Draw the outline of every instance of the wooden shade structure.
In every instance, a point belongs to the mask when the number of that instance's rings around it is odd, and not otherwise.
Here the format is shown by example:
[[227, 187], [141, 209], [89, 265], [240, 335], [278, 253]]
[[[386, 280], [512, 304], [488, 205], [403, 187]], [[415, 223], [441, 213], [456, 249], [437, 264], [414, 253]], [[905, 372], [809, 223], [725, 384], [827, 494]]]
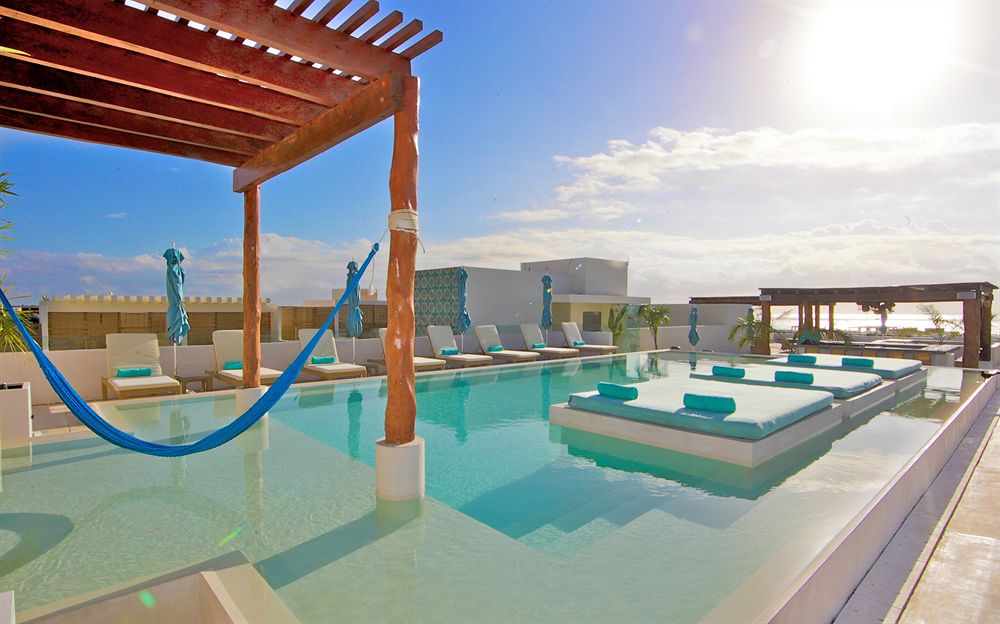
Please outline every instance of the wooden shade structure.
[[[962, 366], [976, 369], [982, 360], [991, 360], [991, 331], [992, 305], [996, 286], [988, 282], [951, 283], [874, 287], [816, 288], [761, 288], [759, 296], [717, 297], [692, 297], [690, 303], [740, 303], [762, 306], [762, 319], [770, 323], [770, 306], [796, 306], [799, 311], [799, 326], [818, 330], [821, 305], [828, 305], [830, 329], [833, 329], [833, 310], [836, 303], [853, 303], [874, 311], [891, 310], [896, 303], [929, 303], [961, 301], [963, 305], [964, 344]], [[755, 348], [756, 353], [769, 354], [769, 340], [762, 340]]]
[[[392, 210], [416, 210], [418, 102], [418, 82], [411, 72], [411, 61], [443, 40], [440, 30], [424, 35], [421, 20], [405, 21], [398, 10], [378, 19], [379, 3], [372, 0], [350, 9], [351, 0], [294, 0], [284, 9], [270, 0], [147, 0], [142, 4], [117, 0], [0, 0], [0, 44], [31, 55], [0, 55], [0, 125], [26, 131], [201, 160], [233, 168], [233, 190], [244, 195], [244, 379], [247, 387], [259, 386], [260, 350], [260, 184], [391, 116], [396, 122], [390, 189]], [[413, 280], [416, 232], [392, 231], [389, 254], [387, 369], [390, 384], [386, 428], [389, 443], [404, 443], [412, 440], [415, 412], [413, 357]]]

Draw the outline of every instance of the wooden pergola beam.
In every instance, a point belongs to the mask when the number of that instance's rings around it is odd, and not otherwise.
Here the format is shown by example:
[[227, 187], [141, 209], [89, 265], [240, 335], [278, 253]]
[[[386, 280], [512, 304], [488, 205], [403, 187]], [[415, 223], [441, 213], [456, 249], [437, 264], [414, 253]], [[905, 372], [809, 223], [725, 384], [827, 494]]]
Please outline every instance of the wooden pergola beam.
[[34, 114], [70, 122], [85, 123], [101, 127], [233, 152], [234, 154], [251, 155], [268, 145], [263, 141], [189, 125], [171, 122], [160, 119], [50, 96], [0, 86], [0, 108]]
[[402, 11], [395, 10], [360, 35], [360, 39], [368, 43], [373, 43], [403, 22], [403, 17]]
[[302, 125], [325, 111], [326, 107], [278, 92], [123, 49], [110, 46], [16, 20], [5, 20], [3, 35], [5, 45], [30, 52], [31, 57], [17, 57], [17, 60], [111, 81], [164, 94], [231, 109], [294, 125]]
[[352, 34], [370, 19], [378, 13], [380, 6], [377, 0], [369, 0], [347, 18], [336, 30], [341, 33], [348, 35]]
[[410, 74], [409, 61], [402, 57], [321, 25], [316, 22], [292, 14], [268, 2], [247, 2], [243, 0], [146, 0], [149, 6], [255, 41], [296, 56], [372, 80], [387, 73]]
[[172, 121], [179, 121], [193, 125], [273, 142], [295, 131], [297, 126], [215, 106], [169, 96], [150, 91], [21, 61], [0, 55], [0, 85], [45, 94]]
[[388, 50], [394, 50], [421, 31], [423, 28], [422, 20], [415, 19], [386, 39], [385, 41], [379, 44], [380, 48]]
[[94, 126], [64, 121], [22, 112], [0, 109], [0, 125], [21, 130], [101, 144], [123, 147], [200, 160], [228, 166], [237, 166], [243, 158], [238, 154], [204, 147]]
[[439, 30], [435, 30], [398, 54], [403, 57], [411, 60], [443, 41], [443, 33]]
[[396, 76], [384, 76], [365, 86], [359, 93], [283, 139], [269, 146], [240, 166], [233, 174], [233, 189], [237, 192], [243, 192], [321, 153], [394, 114], [402, 104], [403, 90], [403, 78]]
[[[341, 77], [305, 64], [291, 62], [260, 49], [241, 44], [243, 39], [230, 40], [125, 6], [104, 0], [0, 0], [0, 15], [112, 46], [121, 48], [194, 69], [235, 78], [328, 107], [357, 92], [358, 85]], [[308, 23], [309, 21], [271, 6], [288, 19]], [[318, 28], [333, 33], [313, 23]]]

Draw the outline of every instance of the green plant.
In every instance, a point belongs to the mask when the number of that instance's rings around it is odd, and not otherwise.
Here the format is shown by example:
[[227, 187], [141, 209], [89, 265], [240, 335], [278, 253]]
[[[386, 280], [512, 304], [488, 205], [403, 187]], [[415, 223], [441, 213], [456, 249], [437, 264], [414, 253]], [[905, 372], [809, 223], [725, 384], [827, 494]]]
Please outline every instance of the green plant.
[[[28, 351], [28, 345], [18, 330], [13, 320], [4, 310], [0, 308], [0, 352], [7, 351]], [[0, 172], [0, 209], [4, 208], [7, 204], [5, 196], [13, 196], [17, 195], [12, 191], [13, 184], [10, 180], [7, 172]], [[2, 233], [11, 229], [14, 225], [8, 220], [0, 218], [0, 240], [11, 240], [11, 236]], [[22, 311], [17, 314], [21, 321], [27, 325], [30, 320], [28, 313]], [[9, 288], [4, 288], [3, 284], [6, 279], [6, 274], [0, 277], [0, 288], [4, 289], [5, 294], [9, 292]], [[7, 254], [9, 250], [0, 249], [0, 257]], [[20, 297], [9, 296], [12, 300]]]
[[919, 311], [926, 316], [931, 323], [933, 327], [927, 332], [940, 343], [944, 343], [948, 339], [956, 337], [961, 334], [961, 323], [945, 319], [939, 310], [932, 304], [923, 304], [918, 306]]
[[670, 308], [665, 305], [641, 305], [638, 311], [639, 316], [645, 323], [652, 333], [654, 344], [654, 349], [658, 351], [658, 328], [670, 324]]
[[773, 331], [773, 327], [769, 324], [765, 323], [755, 315], [752, 308], [748, 308], [747, 313], [737, 319], [736, 323], [732, 328], [728, 337], [728, 341], [735, 344], [741, 349], [754, 345], [758, 341], [758, 337], [765, 334], [769, 336]]
[[612, 305], [608, 321], [608, 327], [612, 334], [612, 344], [619, 345], [621, 335], [624, 333], [627, 325], [627, 316], [629, 307], [626, 303], [625, 305]]

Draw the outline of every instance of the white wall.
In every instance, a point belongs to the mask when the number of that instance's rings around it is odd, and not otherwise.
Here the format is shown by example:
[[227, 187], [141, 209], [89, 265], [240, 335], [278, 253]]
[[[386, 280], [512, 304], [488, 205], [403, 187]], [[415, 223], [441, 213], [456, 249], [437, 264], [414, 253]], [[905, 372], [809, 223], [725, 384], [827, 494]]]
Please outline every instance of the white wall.
[[[727, 340], [732, 327], [725, 325], [698, 325], [697, 329], [700, 339], [697, 346], [692, 347], [688, 341], [689, 326], [673, 325], [659, 328], [659, 349], [668, 349], [673, 346], [678, 346], [682, 350], [709, 350], [724, 353], [732, 353], [749, 352], [748, 348], [741, 350]], [[654, 346], [651, 333], [647, 327], [638, 328], [640, 342], [638, 350], [653, 350]]]
[[[73, 387], [88, 401], [101, 400], [100, 378], [107, 375], [107, 358], [105, 349], [47, 351], [48, 356]], [[46, 405], [60, 402], [39, 368], [33, 356], [26, 353], [0, 353], [0, 382], [30, 382], [32, 386], [32, 400], [35, 405]], [[214, 348], [210, 345], [178, 346], [177, 351], [177, 372], [181, 375], [199, 374], [208, 369], [214, 369]], [[298, 342], [271, 342], [262, 344], [262, 362], [265, 367], [281, 370], [287, 367], [299, 352]], [[379, 339], [358, 339], [355, 362], [363, 364], [369, 359], [381, 359], [383, 355]], [[161, 364], [166, 375], [174, 372], [173, 347], [161, 347]], [[351, 339], [337, 339], [338, 354], [343, 361], [351, 361]], [[417, 337], [415, 344], [416, 355], [431, 355], [429, 342], [426, 337]], [[308, 374], [303, 374], [299, 381], [313, 380]], [[478, 344], [473, 336], [471, 346], [478, 350]], [[228, 386], [217, 384], [216, 388], [221, 389]], [[470, 345], [467, 337], [466, 345], [467, 351]]]
[[626, 296], [628, 291], [628, 262], [595, 258], [572, 258], [521, 263], [521, 271], [537, 274], [540, 280], [541, 274], [548, 273], [553, 277], [553, 291], [559, 294], [584, 294]]
[[474, 326], [490, 324], [501, 326], [515, 326], [525, 322], [539, 322], [541, 315], [542, 286], [540, 274], [506, 270], [471, 267], [465, 267], [470, 276], [467, 283], [468, 291], [468, 308]]

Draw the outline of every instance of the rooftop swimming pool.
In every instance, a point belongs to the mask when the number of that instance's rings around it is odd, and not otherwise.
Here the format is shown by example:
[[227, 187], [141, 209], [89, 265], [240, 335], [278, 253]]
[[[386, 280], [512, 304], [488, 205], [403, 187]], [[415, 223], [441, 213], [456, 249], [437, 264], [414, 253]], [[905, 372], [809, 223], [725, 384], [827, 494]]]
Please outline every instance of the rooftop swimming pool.
[[[750, 580], [765, 576], [772, 593], [756, 591], [743, 608], [750, 618], [803, 571], [826, 544], [886, 485], [983, 381], [975, 372], [930, 368], [926, 383], [897, 405], [860, 416], [756, 468], [748, 469], [548, 425], [548, 407], [605, 380], [630, 383], [658, 377], [687, 377], [693, 365], [687, 354], [664, 352], [439, 373], [417, 377], [418, 433], [426, 439], [427, 498], [420, 516], [403, 523], [388, 522], [374, 510], [374, 444], [382, 434], [386, 398], [384, 379], [298, 386], [289, 391], [264, 423], [222, 448], [185, 458], [154, 458], [123, 451], [93, 437], [36, 445], [30, 458], [4, 458], [0, 506], [0, 590], [14, 590], [19, 609], [27, 609], [240, 550], [302, 621], [574, 621], [697, 621], [709, 615]], [[234, 418], [231, 392], [164, 400], [127, 402], [105, 407], [107, 416], [129, 424], [141, 438], [179, 442], [196, 438]], [[751, 361], [715, 354], [698, 354], [697, 367]]]

